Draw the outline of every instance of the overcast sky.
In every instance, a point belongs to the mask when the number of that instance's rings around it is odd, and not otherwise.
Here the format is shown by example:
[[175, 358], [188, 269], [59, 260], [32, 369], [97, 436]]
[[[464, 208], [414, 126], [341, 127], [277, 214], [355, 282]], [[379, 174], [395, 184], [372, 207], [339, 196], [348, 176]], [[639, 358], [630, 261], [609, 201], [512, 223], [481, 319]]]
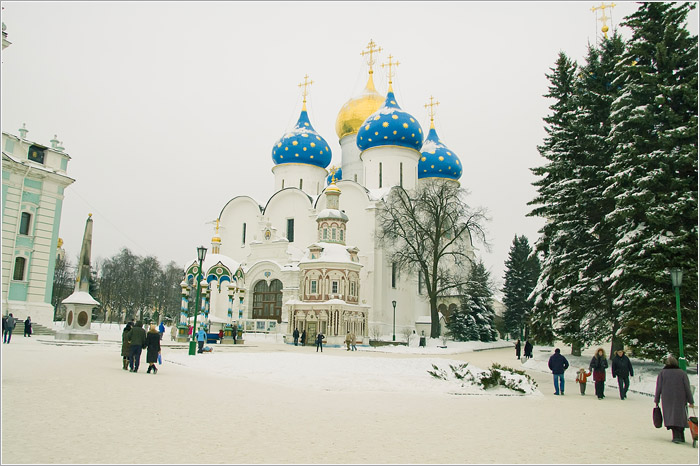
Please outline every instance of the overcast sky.
[[[479, 251], [499, 288], [514, 235], [526, 235], [533, 245], [544, 220], [525, 216], [536, 193], [530, 168], [544, 164], [536, 149], [545, 136], [543, 121], [551, 102], [543, 97], [549, 84], [545, 76], [561, 51], [582, 63], [588, 42], [595, 43], [602, 27], [591, 8], [601, 2], [156, 2], [3, 2], [2, 18], [11, 46], [2, 52], [2, 130], [14, 134], [26, 122], [28, 139], [48, 146], [55, 133], [71, 157], [67, 173], [77, 181], [66, 190], [60, 230], [69, 259], [76, 261], [88, 212], [94, 216], [93, 259], [110, 257], [124, 247], [141, 256], [154, 255], [164, 264], [172, 260], [182, 265], [196, 257], [197, 245], [211, 246], [212, 224], [227, 201], [238, 195], [250, 195], [264, 205], [274, 189], [271, 152], [274, 142], [295, 124], [301, 109], [301, 92], [298, 85], [307, 73], [314, 83], [309, 89], [308, 108], [312, 125], [328, 141], [333, 153], [333, 164], [340, 164], [341, 151], [334, 129], [341, 105], [364, 89], [368, 68], [360, 54], [372, 38], [383, 50], [377, 62], [384, 62], [390, 54], [400, 62], [393, 83], [399, 105], [418, 119], [427, 133], [430, 118], [424, 106], [432, 95], [440, 102], [434, 122], [442, 141], [459, 156], [465, 169], [460, 184], [470, 191], [469, 204], [488, 208], [491, 220], [487, 225], [492, 251]], [[616, 2], [616, 8], [605, 10], [615, 26], [637, 8], [633, 2]], [[375, 82], [381, 95], [387, 92], [386, 72], [375, 64]], [[697, 35], [697, 9], [691, 15], [691, 31]]]

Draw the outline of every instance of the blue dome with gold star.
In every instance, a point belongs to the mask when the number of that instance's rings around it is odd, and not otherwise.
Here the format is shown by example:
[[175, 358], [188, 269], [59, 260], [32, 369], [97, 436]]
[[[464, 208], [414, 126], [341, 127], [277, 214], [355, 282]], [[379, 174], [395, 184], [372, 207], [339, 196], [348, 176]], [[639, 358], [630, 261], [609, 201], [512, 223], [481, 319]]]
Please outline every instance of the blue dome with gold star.
[[310, 122], [306, 109], [304, 107], [294, 129], [290, 132], [286, 134], [275, 143], [272, 150], [272, 156], [273, 160], [276, 165], [287, 163], [298, 163], [314, 165], [322, 168], [326, 168], [330, 164], [332, 156], [331, 151], [326, 141], [315, 131]]
[[423, 134], [420, 124], [408, 113], [404, 111], [398, 106], [394, 93], [390, 89], [383, 107], [368, 117], [358, 131], [356, 142], [359, 149], [364, 150], [374, 147], [389, 145], [400, 146], [420, 150], [423, 140]]
[[335, 167], [331, 167], [333, 168], [329, 169], [330, 172], [326, 180], [326, 185], [332, 184], [331, 183], [334, 177], [337, 181], [342, 179], [342, 167], [338, 167], [338, 168], [334, 170]]
[[418, 164], [418, 178], [445, 178], [454, 180], [458, 180], [462, 174], [462, 166], [460, 161], [456, 154], [446, 147], [440, 140], [434, 127], [431, 126], [429, 133], [421, 149], [421, 157]]

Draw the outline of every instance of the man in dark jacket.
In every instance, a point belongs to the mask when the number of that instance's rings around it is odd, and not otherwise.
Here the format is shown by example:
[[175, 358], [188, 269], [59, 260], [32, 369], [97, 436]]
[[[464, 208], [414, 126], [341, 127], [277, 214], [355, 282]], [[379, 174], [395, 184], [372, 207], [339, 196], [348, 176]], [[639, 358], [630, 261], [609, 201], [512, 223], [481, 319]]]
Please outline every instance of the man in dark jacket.
[[299, 332], [297, 328], [295, 328], [293, 332], [294, 346], [298, 346], [299, 334]]
[[562, 355], [560, 353], [560, 349], [556, 348], [554, 354], [549, 358], [548, 366], [552, 372], [554, 381], [555, 392], [554, 395], [564, 395], [565, 382], [564, 381], [564, 372], [569, 366], [567, 359]]
[[626, 395], [630, 385], [629, 377], [634, 375], [631, 362], [625, 354], [623, 349], [618, 349], [612, 360], [612, 376], [613, 378], [617, 377], [621, 401], [622, 400], [626, 399]]
[[11, 339], [12, 333], [15, 327], [16, 323], [16, 319], [14, 318], [12, 313], [8, 313], [10, 314], [5, 318], [3, 330], [3, 343], [9, 344]]
[[142, 327], [142, 321], [137, 321], [132, 329], [131, 329], [127, 338], [130, 345], [130, 355], [129, 366], [131, 372], [137, 372], [140, 364], [140, 358], [142, 349], [146, 347], [146, 332]]

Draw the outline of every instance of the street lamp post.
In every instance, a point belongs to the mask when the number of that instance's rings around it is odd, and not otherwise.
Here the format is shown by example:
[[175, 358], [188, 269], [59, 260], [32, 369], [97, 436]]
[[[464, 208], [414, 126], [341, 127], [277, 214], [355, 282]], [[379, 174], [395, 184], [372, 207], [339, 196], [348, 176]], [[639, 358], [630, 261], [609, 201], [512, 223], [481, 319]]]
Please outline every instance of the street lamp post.
[[198, 271], [195, 279], [197, 283], [196, 295], [193, 325], [192, 334], [192, 338], [190, 342], [189, 351], [189, 355], [196, 355], [196, 329], [197, 315], [199, 310], [199, 306], [200, 294], [201, 288], [200, 277], [203, 277], [202, 270], [202, 265], [206, 255], [207, 248], [201, 246], [197, 248], [198, 261], [199, 265]]
[[682, 334], [681, 312], [680, 301], [680, 289], [682, 282], [683, 271], [679, 268], [674, 268], [670, 270], [672, 285], [675, 291], [678, 328], [679, 350], [679, 360], [678, 360], [680, 368], [685, 371], [687, 367], [687, 363], [684, 357]]
[[396, 341], [395, 334], [395, 329], [396, 311], [396, 306], [397, 302], [394, 300], [392, 301], [393, 309], [393, 334], [392, 341]]

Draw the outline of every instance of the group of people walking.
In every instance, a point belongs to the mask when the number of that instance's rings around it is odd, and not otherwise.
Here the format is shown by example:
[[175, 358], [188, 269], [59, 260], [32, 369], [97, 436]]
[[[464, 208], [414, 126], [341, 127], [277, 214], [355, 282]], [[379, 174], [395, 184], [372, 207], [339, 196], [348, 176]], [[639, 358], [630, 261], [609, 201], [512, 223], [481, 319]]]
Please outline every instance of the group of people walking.
[[[658, 373], [654, 400], [655, 406], [662, 405], [663, 423], [667, 429], [672, 431], [672, 443], [685, 443], [684, 429], [688, 427], [688, 407], [694, 408], [694, 400], [688, 376], [684, 370], [680, 368], [677, 359], [670, 355], [665, 361], [665, 367]], [[577, 372], [576, 381], [579, 385], [581, 395], [585, 395], [587, 378], [592, 375], [595, 385], [595, 391], [597, 398], [601, 400], [605, 398], [605, 389], [606, 371], [609, 366], [604, 348], [598, 348], [590, 362], [588, 371], [583, 367]], [[625, 401], [630, 385], [630, 377], [635, 375], [631, 361], [623, 349], [617, 349], [611, 360], [611, 373], [613, 378], [617, 378], [620, 399]], [[553, 375], [555, 391], [554, 395], [564, 395], [564, 373], [569, 366], [568, 362], [557, 347], [549, 360], [548, 365]]]
[[[296, 327], [292, 333], [294, 346], [302, 345], [300, 346], [305, 346], [306, 340], [307, 338], [306, 329], [303, 329], [301, 333]], [[348, 331], [346, 337], [345, 341], [348, 351], [356, 351], [356, 338], [355, 334]], [[316, 346], [316, 352], [323, 352], [323, 342], [326, 336], [320, 331], [316, 336], [315, 340]]]
[[[14, 317], [12, 313], [7, 314], [9, 315], [2, 317], [2, 323], [3, 343], [10, 343], [13, 331], [15, 329], [18, 319]], [[24, 337], [31, 337], [32, 331], [32, 323], [31, 318], [29, 315], [24, 322]]]
[[159, 371], [155, 363], [160, 363], [161, 351], [160, 341], [161, 335], [155, 325], [151, 324], [147, 333], [141, 321], [135, 323], [131, 322], [127, 323], [122, 333], [122, 348], [121, 352], [123, 360], [123, 369], [132, 372], [138, 372], [142, 350], [146, 348], [146, 361], [149, 366], [146, 372], [155, 374]]

